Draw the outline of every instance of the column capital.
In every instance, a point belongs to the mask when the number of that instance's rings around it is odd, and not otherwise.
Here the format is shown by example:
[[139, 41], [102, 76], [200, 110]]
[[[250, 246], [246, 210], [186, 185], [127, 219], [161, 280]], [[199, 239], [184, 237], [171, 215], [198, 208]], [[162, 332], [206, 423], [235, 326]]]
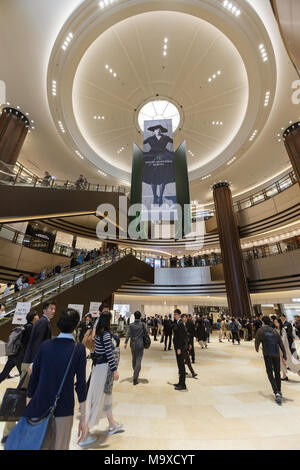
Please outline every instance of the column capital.
[[4, 113], [10, 113], [16, 116], [21, 119], [25, 122], [25, 127], [28, 128], [30, 127], [30, 122], [27, 116], [19, 110], [9, 106], [7, 106], [2, 109], [3, 114]]
[[221, 187], [226, 187], [230, 188], [230, 183], [226, 181], [221, 181], [217, 183], [215, 183], [212, 187], [212, 189], [215, 190]]
[[300, 122], [296, 122], [292, 124], [283, 132], [283, 138], [285, 138], [291, 133], [298, 128], [300, 128]]

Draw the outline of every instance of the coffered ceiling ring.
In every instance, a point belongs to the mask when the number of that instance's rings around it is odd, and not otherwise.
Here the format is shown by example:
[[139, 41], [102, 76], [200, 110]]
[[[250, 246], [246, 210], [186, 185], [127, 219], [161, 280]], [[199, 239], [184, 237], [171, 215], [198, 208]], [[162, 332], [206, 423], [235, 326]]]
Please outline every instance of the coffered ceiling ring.
[[[115, 0], [101, 9], [97, 1], [86, 0], [76, 9], [63, 26], [54, 44], [48, 66], [47, 84], [48, 100], [51, 115], [59, 133], [67, 146], [73, 150], [75, 159], [84, 156], [97, 169], [110, 175], [120, 182], [130, 183], [130, 171], [126, 171], [113, 164], [93, 149], [82, 133], [75, 116], [72, 92], [75, 76], [80, 63], [89, 48], [99, 37], [113, 26], [129, 18], [149, 12], [178, 12], [198, 18], [214, 26], [228, 38], [237, 50], [245, 67], [248, 81], [248, 101], [245, 115], [236, 134], [231, 136], [230, 142], [217, 157], [189, 172], [190, 180], [196, 180], [224, 165], [232, 158], [237, 158], [253, 144], [251, 137], [255, 131], [261, 132], [268, 119], [276, 93], [277, 76], [275, 56], [270, 38], [264, 25], [254, 9], [246, 2], [237, 0], [233, 3], [242, 11], [238, 18], [224, 7], [223, 0]], [[264, 62], [259, 47], [260, 43], [264, 45], [268, 55], [268, 60]], [[268, 92], [268, 106], [265, 105], [266, 92]], [[55, 83], [55, 93], [52, 89]]]

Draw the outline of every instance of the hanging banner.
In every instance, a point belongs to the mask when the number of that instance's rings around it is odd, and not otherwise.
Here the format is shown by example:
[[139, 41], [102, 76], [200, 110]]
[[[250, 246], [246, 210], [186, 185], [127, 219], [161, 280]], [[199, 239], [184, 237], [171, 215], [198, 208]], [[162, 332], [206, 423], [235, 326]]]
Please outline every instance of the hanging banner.
[[30, 312], [31, 308], [31, 302], [18, 302], [16, 308], [12, 322], [12, 324], [25, 325], [27, 322], [26, 317], [29, 312]]
[[76, 310], [80, 315], [80, 320], [82, 319], [83, 309], [84, 309], [84, 305], [78, 304], [70, 304], [69, 303], [68, 308]]
[[92, 316], [94, 318], [99, 317], [99, 309], [101, 305], [102, 302], [90, 302], [89, 312]]
[[143, 208], [141, 214], [141, 220], [155, 222], [161, 220], [177, 220], [176, 203], [176, 189], [173, 142], [172, 119], [165, 119], [167, 120], [144, 121], [144, 164], [142, 174], [142, 200]]

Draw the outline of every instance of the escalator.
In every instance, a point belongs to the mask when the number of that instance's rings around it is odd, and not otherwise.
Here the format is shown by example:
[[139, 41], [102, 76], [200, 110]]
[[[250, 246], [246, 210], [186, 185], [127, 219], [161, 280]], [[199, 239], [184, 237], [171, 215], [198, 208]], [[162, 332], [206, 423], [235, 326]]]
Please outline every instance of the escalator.
[[[95, 260], [90, 261], [78, 267], [67, 269], [62, 273], [44, 281], [34, 285], [27, 289], [18, 293], [5, 297], [6, 309], [6, 316], [0, 319], [0, 340], [6, 341], [13, 326], [11, 322], [16, 306], [18, 302], [31, 302], [31, 308], [36, 310], [41, 313], [43, 303], [50, 300], [56, 301], [57, 307], [57, 315], [70, 304], [79, 304], [84, 305], [84, 314], [88, 312], [90, 301], [100, 302], [107, 298], [113, 293], [122, 285], [132, 279], [136, 279], [148, 283], [154, 284], [154, 269], [140, 259], [138, 259], [139, 254], [129, 249], [125, 249], [114, 254], [105, 255]], [[56, 324], [55, 317], [52, 324]]]

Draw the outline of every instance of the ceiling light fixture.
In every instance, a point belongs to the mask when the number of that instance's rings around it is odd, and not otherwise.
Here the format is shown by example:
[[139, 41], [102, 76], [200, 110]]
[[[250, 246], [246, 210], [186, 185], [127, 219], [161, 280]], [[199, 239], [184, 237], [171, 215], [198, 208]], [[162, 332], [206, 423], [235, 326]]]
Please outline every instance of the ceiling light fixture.
[[237, 17], [239, 17], [241, 12], [236, 6], [227, 0], [224, 0], [223, 4], [224, 8], [225, 8], [229, 11], [234, 15]]
[[212, 82], [212, 80], [216, 79], [218, 74], [219, 77], [221, 75], [221, 71], [219, 69], [217, 72], [212, 75], [212, 76], [208, 78], [208, 82]]
[[166, 56], [167, 54], [168, 44], [167, 46], [168, 40], [168, 38], [165, 38], [164, 41], [163, 50], [164, 48], [163, 53], [163, 55]]
[[105, 66], [106, 71], [107, 69], [112, 75], [113, 73], [114, 78], [115, 78], [117, 77], [117, 73], [115, 72], [114, 71], [107, 63]]
[[209, 174], [203, 177], [202, 176], [202, 180], [205, 180], [211, 177], [211, 174]]
[[59, 126], [63, 134], [64, 132], [65, 134], [65, 130], [63, 125], [61, 121], [58, 121]]
[[261, 55], [262, 59], [264, 62], [268, 61], [268, 55], [265, 48], [264, 44], [260, 44], [259, 47], [259, 48]]
[[98, 173], [104, 175], [102, 176], [107, 176], [107, 174], [101, 170], [98, 170]]
[[266, 107], [268, 106], [270, 98], [270, 91], [267, 91], [265, 96], [265, 100], [264, 105]]
[[114, 0], [101, 0], [98, 4], [101, 9], [105, 8], [105, 7], [110, 5], [110, 4], [114, 3]]
[[253, 141], [256, 136], [258, 132], [258, 130], [255, 130], [249, 139], [249, 141]]
[[80, 159], [84, 159], [84, 158], [81, 153], [77, 150], [75, 152], [79, 157]]
[[227, 164], [228, 166], [232, 164], [236, 159], [236, 157], [233, 157], [232, 159], [227, 162]]
[[73, 38], [73, 36], [72, 32], [70, 32], [63, 43], [62, 48], [65, 51], [68, 47]]

